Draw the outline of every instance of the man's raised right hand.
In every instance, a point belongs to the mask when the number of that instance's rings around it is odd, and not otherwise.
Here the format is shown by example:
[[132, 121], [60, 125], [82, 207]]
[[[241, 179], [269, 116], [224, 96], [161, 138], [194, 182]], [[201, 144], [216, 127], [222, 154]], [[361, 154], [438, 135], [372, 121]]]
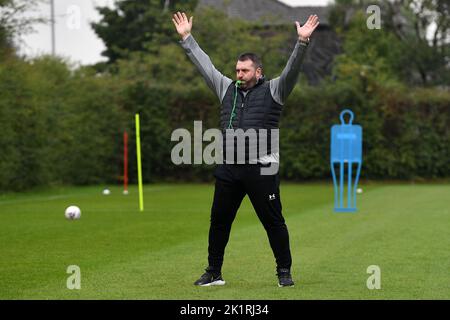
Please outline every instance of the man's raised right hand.
[[178, 33], [182, 38], [184, 40], [189, 36], [192, 28], [193, 21], [193, 17], [191, 16], [189, 20], [184, 12], [182, 13], [178, 12], [173, 15], [173, 16], [172, 20], [175, 26]]

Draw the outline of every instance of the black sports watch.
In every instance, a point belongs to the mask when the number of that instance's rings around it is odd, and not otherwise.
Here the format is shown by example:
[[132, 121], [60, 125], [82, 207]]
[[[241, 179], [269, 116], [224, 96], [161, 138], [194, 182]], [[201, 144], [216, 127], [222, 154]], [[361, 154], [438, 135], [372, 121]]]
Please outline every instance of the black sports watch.
[[310, 39], [308, 37], [306, 41], [298, 39], [300, 40], [297, 40], [301, 43], [306, 44], [304, 45], [308, 45], [310, 43]]

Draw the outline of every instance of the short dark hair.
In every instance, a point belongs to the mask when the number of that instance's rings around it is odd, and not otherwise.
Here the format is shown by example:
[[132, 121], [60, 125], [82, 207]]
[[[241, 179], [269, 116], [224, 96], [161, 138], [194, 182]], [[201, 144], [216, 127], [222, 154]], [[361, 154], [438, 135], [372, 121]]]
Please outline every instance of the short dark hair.
[[250, 60], [252, 61], [255, 68], [259, 68], [263, 69], [263, 67], [261, 59], [256, 54], [250, 52], [239, 54], [238, 61], [243, 61]]

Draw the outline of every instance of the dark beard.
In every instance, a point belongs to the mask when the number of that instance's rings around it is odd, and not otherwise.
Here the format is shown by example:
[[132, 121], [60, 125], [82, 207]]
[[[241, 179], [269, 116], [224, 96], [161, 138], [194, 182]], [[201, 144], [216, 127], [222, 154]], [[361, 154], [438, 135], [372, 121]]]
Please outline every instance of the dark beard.
[[257, 78], [255, 77], [253, 78], [249, 81], [245, 81], [244, 84], [241, 84], [241, 89], [245, 90], [245, 91], [250, 89], [254, 86], [255, 86], [257, 82]]

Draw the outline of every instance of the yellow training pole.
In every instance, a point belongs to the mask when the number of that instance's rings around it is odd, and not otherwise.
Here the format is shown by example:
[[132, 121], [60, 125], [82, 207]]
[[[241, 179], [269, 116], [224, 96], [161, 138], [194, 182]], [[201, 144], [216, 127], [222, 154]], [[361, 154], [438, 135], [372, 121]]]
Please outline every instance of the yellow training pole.
[[142, 178], [141, 157], [140, 136], [140, 127], [139, 114], [135, 114], [136, 132], [136, 150], [137, 156], [138, 176], [139, 196], [139, 205], [140, 211], [144, 211], [143, 194]]

